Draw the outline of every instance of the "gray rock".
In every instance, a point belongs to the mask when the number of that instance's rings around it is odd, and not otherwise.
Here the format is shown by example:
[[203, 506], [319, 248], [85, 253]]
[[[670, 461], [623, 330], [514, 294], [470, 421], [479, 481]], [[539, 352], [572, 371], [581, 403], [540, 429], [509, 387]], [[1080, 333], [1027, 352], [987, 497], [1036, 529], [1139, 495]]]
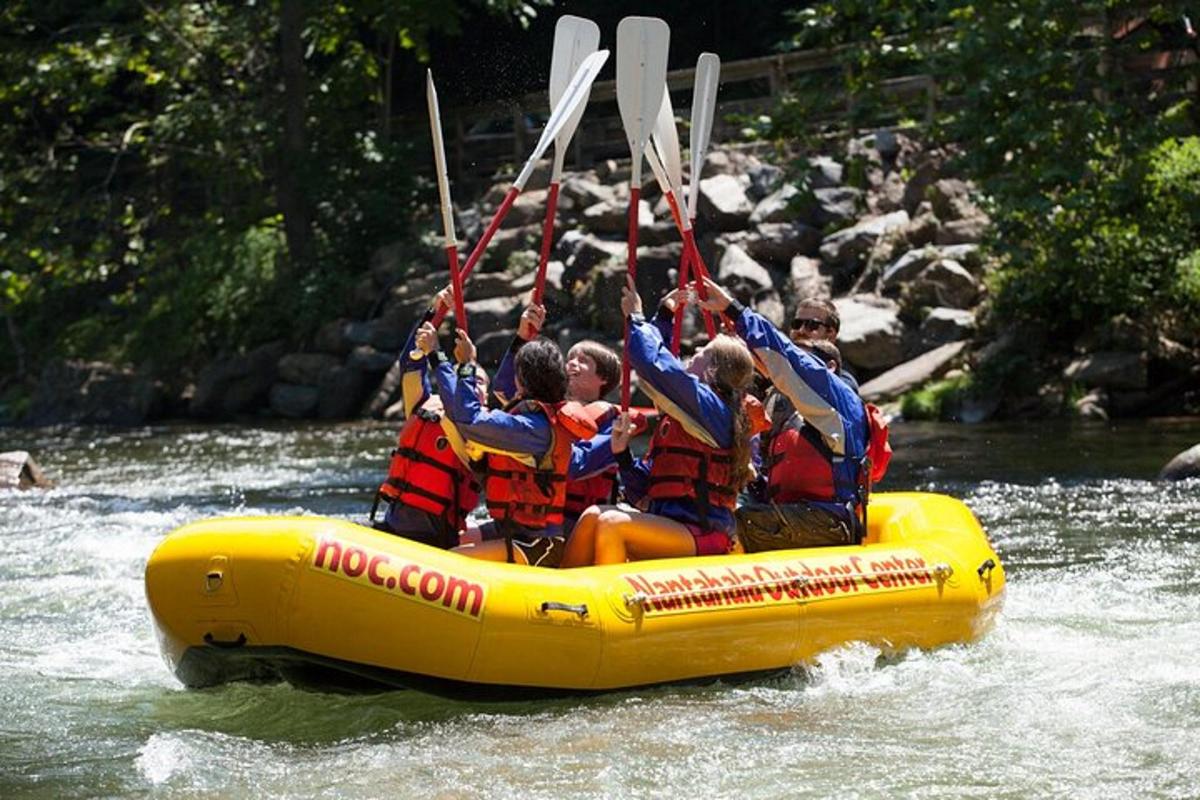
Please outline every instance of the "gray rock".
[[203, 418], [226, 418], [262, 407], [265, 403], [271, 386], [275, 383], [277, 363], [284, 354], [285, 344], [280, 340], [261, 346], [245, 354], [217, 360], [203, 369], [199, 375], [189, 409], [191, 416]]
[[703, 179], [700, 184], [699, 213], [710, 227], [719, 230], [737, 230], [745, 227], [754, 211], [754, 205], [747, 196], [741, 182], [731, 175], [720, 174], [710, 178]]
[[1107, 391], [1101, 388], [1096, 388], [1077, 400], [1074, 405], [1076, 414], [1082, 419], [1100, 421], [1109, 421], [1109, 415], [1106, 407], [1109, 400]]
[[335, 319], [322, 325], [318, 330], [314, 339], [314, 346], [319, 352], [342, 356], [348, 354], [354, 345], [345, 335], [345, 327], [349, 321], [344, 319]]
[[[473, 275], [466, 291], [468, 303], [476, 301], [510, 296], [517, 293], [528, 291], [536, 280], [536, 265], [533, 271], [522, 272], [517, 274], [511, 266], [502, 272]], [[530, 261], [535, 264], [538, 258], [537, 254], [529, 250], [527, 254]]]
[[986, 215], [978, 214], [977, 215], [944, 223], [940, 227], [937, 234], [936, 242], [941, 245], [976, 244], [982, 242], [991, 224], [990, 220]]
[[456, 234], [465, 241], [474, 242], [482, 235], [484, 223], [481, 211], [473, 206], [468, 208], [456, 209]]
[[153, 415], [161, 403], [160, 391], [151, 379], [132, 370], [102, 362], [56, 361], [48, 362], [41, 374], [31, 402], [31, 410], [24, 422], [35, 426], [61, 424], [137, 425], [144, 422]]
[[922, 349], [929, 349], [950, 342], [955, 342], [972, 337], [977, 327], [974, 311], [954, 308], [933, 308], [922, 322], [919, 331]]
[[783, 266], [789, 264], [795, 255], [816, 255], [823, 237], [818, 229], [798, 223], [763, 223], [757, 226], [755, 230], [743, 239], [742, 246], [754, 259]]
[[605, 240], [589, 234], [579, 242], [573, 255], [566, 260], [566, 268], [564, 273], [565, 289], [570, 291], [575, 283], [585, 279], [594, 268], [609, 261], [619, 261], [624, 264], [627, 247], [624, 241]]
[[790, 263], [789, 276], [785, 289], [791, 304], [806, 298], [821, 298], [828, 299], [832, 298], [833, 277], [826, 273], [820, 260], [804, 256], [796, 256]]
[[899, 139], [896, 133], [887, 129], [878, 129], [873, 135], [874, 140], [873, 144], [876, 150], [885, 161], [893, 160], [900, 153], [900, 144]]
[[778, 293], [772, 289], [760, 293], [752, 299], [752, 306], [755, 311], [781, 330], [785, 330], [787, 317], [785, 307]]
[[860, 190], [852, 187], [841, 186], [813, 190], [813, 206], [808, 218], [817, 227], [838, 227], [854, 222], [864, 207], [864, 193]]
[[747, 193], [752, 200], [759, 201], [776, 191], [784, 179], [784, 171], [779, 167], [769, 164], [759, 162], [747, 169], [747, 175], [751, 181]]
[[917, 214], [900, 232], [910, 248], [920, 248], [930, 245], [936, 241], [937, 234], [941, 223], [931, 211]]
[[584, 175], [572, 175], [564, 179], [561, 184], [560, 195], [571, 198], [581, 208], [585, 208], [604, 202], [616, 203], [616, 195], [612, 187], [601, 183]]
[[1101, 351], [1077, 358], [1064, 370], [1063, 375], [1067, 380], [1076, 382], [1086, 387], [1101, 387], [1109, 389], [1141, 390], [1147, 388], [1147, 358], [1144, 352]]
[[787, 222], [797, 218], [801, 210], [799, 204], [793, 201], [800, 196], [800, 191], [793, 183], [784, 185], [760, 201], [755, 207], [750, 217], [750, 223], [756, 225], [766, 222]]
[[501, 224], [503, 228], [513, 228], [543, 223], [548, 193], [544, 188], [537, 190], [527, 190], [518, 195], [510, 210]]
[[981, 290], [979, 282], [961, 265], [949, 259], [940, 258], [925, 267], [911, 283], [904, 287], [902, 294], [902, 304], [909, 309], [925, 306], [939, 306], [962, 309], [970, 308], [979, 297]]
[[903, 201], [906, 184], [899, 173], [893, 172], [887, 174], [882, 184], [873, 196], [874, 201], [872, 210], [877, 213], [886, 213], [898, 210], [904, 209]]
[[862, 295], [834, 300], [841, 320], [841, 325], [837, 343], [847, 363], [865, 370], [887, 369], [902, 362], [904, 357], [905, 331], [895, 303], [877, 298]]
[[319, 396], [317, 414], [320, 419], [345, 419], [357, 416], [362, 408], [367, 390], [370, 384], [366, 375], [363, 371], [348, 365], [327, 372], [323, 375], [318, 385]]
[[717, 281], [739, 295], [752, 294], [756, 292], [773, 288], [773, 282], [770, 272], [755, 260], [743, 249], [735, 244], [727, 248], [718, 265], [717, 272]]
[[981, 272], [984, 265], [982, 252], [978, 244], [943, 245], [939, 250], [943, 258], [956, 261], [972, 272], [976, 276]]
[[324, 353], [293, 353], [283, 356], [280, 360], [277, 368], [280, 384], [294, 384], [315, 386], [324, 372], [341, 366], [342, 360], [330, 354]]
[[497, 367], [512, 343], [516, 332], [515, 328], [488, 332], [474, 340], [476, 345], [478, 362], [490, 370]]
[[489, 332], [516, 327], [523, 305], [522, 298], [514, 296], [498, 297], [467, 302], [465, 309], [473, 336], [480, 336]]
[[808, 176], [810, 188], [817, 189], [828, 188], [841, 185], [843, 181], [844, 169], [842, 164], [827, 156], [818, 156], [809, 159], [809, 172]]
[[925, 193], [931, 203], [934, 213], [940, 220], [947, 222], [959, 219], [971, 212], [975, 207], [969, 200], [970, 186], [967, 182], [956, 178], [943, 178], [934, 182]]
[[318, 408], [319, 390], [316, 386], [300, 385], [289, 383], [276, 383], [271, 388], [269, 394], [269, 404], [272, 411], [279, 416], [294, 419], [302, 419], [312, 417]]
[[386, 352], [380, 351], [368, 345], [359, 345], [353, 349], [346, 361], [345, 366], [358, 371], [369, 373], [386, 373], [399, 355], [394, 351]]
[[27, 490], [33, 488], [50, 488], [54, 485], [52, 481], [48, 480], [31, 455], [25, 451], [7, 451], [0, 454], [0, 488], [9, 489]]
[[746, 155], [729, 150], [715, 149], [706, 155], [701, 171], [701, 179], [723, 175], [731, 176], [743, 173], [748, 165]]
[[1200, 477], [1200, 443], [1178, 454], [1165, 465], [1158, 475], [1158, 479], [1172, 481]]
[[909, 215], [903, 211], [898, 211], [883, 216], [866, 219], [853, 226], [839, 231], [825, 238], [820, 248], [820, 254], [823, 261], [844, 273], [857, 274], [865, 262], [866, 257], [880, 236], [895, 228], [903, 227], [909, 223]]
[[[493, 237], [480, 263], [480, 270], [493, 271], [502, 270], [507, 267], [509, 258], [514, 252], [540, 248], [541, 234], [541, 223], [514, 228], [500, 229]], [[444, 271], [438, 274], [441, 280], [445, 280], [448, 274]], [[466, 261], [465, 254], [462, 261]]]
[[[589, 207], [585, 208], [582, 214], [582, 222], [587, 229], [595, 233], [622, 234], [628, 234], [628, 207], [626, 203], [614, 202], [602, 202]], [[644, 199], [639, 201], [639, 217], [638, 221], [639, 229], [648, 228], [654, 224], [654, 217], [649, 203]]]
[[937, 249], [929, 247], [908, 251], [884, 270], [880, 279], [880, 291], [886, 294], [894, 294], [899, 293], [903, 286], [914, 279], [931, 263], [938, 258], [939, 254]]
[[860, 396], [869, 403], [896, 398], [905, 393], [943, 375], [960, 355], [966, 346], [966, 342], [952, 342], [929, 351], [915, 358], [895, 366], [864, 384], [860, 388]]

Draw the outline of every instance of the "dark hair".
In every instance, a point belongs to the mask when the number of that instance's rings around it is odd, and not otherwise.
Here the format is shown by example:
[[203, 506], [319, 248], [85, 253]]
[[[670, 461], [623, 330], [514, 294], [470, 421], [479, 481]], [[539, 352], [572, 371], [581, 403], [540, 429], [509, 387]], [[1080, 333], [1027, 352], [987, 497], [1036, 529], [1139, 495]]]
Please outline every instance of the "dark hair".
[[833, 361], [837, 370], [841, 369], [843, 362], [842, 356], [838, 347], [830, 341], [821, 339], [806, 339], [796, 342], [798, 346], [809, 351], [818, 356], [825, 362]]
[[578, 350], [582, 354], [590, 358], [596, 364], [596, 374], [601, 379], [600, 398], [604, 397], [617, 385], [621, 378], [621, 363], [620, 358], [612, 349], [592, 340], [585, 339], [578, 342], [571, 347], [569, 352]]
[[799, 311], [804, 308], [808, 308], [817, 309], [824, 312], [828, 317], [829, 322], [835, 335], [840, 331], [840, 317], [834, 304], [829, 300], [822, 298], [814, 297], [811, 297], [800, 300], [797, 304], [794, 314], [798, 315]]
[[564, 401], [567, 384], [567, 377], [562, 352], [556, 344], [543, 337], [538, 337], [521, 347], [515, 358], [515, 371], [523, 389], [525, 398], [543, 402], [556, 403]]

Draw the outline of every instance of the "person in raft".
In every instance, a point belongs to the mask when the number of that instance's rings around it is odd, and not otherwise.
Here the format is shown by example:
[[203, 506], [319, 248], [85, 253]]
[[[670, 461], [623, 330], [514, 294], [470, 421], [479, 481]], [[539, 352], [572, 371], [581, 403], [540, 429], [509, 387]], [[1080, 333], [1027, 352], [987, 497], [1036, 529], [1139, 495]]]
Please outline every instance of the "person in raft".
[[610, 506], [594, 506], [586, 511], [571, 534], [563, 560], [564, 567], [666, 557], [725, 554], [731, 550], [735, 525], [733, 513], [738, 493], [750, 478], [750, 424], [743, 400], [754, 370], [750, 352], [739, 339], [719, 334], [683, 364], [664, 343], [660, 330], [642, 317], [642, 302], [630, 282], [623, 290], [622, 309], [629, 318], [629, 344], [626, 354], [642, 385], [662, 414], [645, 460], [635, 463], [627, 447], [634, 428], [628, 415], [623, 413], [613, 425], [612, 448], [621, 464], [627, 498], [636, 504], [642, 498], [649, 500], [649, 513]]
[[562, 531], [566, 481], [574, 441], [595, 434], [595, 424], [574, 404], [564, 403], [567, 379], [561, 350], [549, 340], [535, 339], [522, 348], [515, 360], [515, 382], [523, 399], [507, 411], [487, 410], [479, 399], [475, 346], [465, 331], [458, 330], [455, 351], [457, 367], [451, 366], [438, 349], [437, 333], [431, 323], [421, 324], [415, 344], [434, 364], [436, 386], [451, 420], [468, 441], [468, 452], [484, 461], [484, 494], [491, 520], [480, 527], [484, 542], [461, 545], [456, 551], [474, 558], [549, 567], [558, 566], [566, 539]]
[[[836, 346], [836, 341], [840, 331], [840, 316], [834, 304], [829, 300], [818, 297], [809, 297], [800, 300], [795, 309], [790, 331], [790, 339], [799, 346], [804, 346], [804, 342], [825, 341]], [[860, 388], [855, 376], [845, 368], [840, 359], [839, 350], [839, 365], [835, 373], [857, 393]]]
[[747, 552], [850, 543], [862, 539], [860, 515], [865, 503], [865, 473], [869, 435], [867, 410], [855, 391], [838, 374], [840, 355], [830, 342], [805, 340], [791, 341], [763, 317], [741, 305], [719, 285], [707, 278], [708, 299], [701, 306], [732, 317], [737, 331], [765, 368], [775, 393], [766, 401], [773, 427], [759, 440], [765, 474], [765, 503], [746, 504], [737, 510], [738, 536]]
[[[593, 340], [580, 340], [568, 350], [565, 367], [567, 376], [566, 399], [583, 404], [597, 424], [599, 433], [591, 439], [578, 441], [574, 446], [566, 489], [566, 502], [564, 510], [564, 532], [569, 535], [583, 511], [594, 504], [616, 504], [619, 493], [618, 466], [610, 445], [611, 425], [617, 409], [602, 400], [618, 383], [621, 376], [620, 358], [613, 350]], [[509, 403], [518, 396], [514, 380], [514, 359], [524, 345], [539, 335], [546, 317], [545, 306], [532, 304], [523, 311], [515, 338], [497, 370], [493, 391], [502, 402]], [[644, 414], [634, 414], [635, 431], [644, 430], [646, 423]]]
[[[468, 515], [478, 505], [481, 487], [471, 468], [464, 438], [445, 414], [442, 399], [431, 391], [425, 354], [414, 347], [419, 328], [452, 302], [450, 287], [436, 295], [432, 304], [410, 334], [398, 358], [402, 369], [401, 386], [405, 421], [399, 433], [396, 447], [392, 452], [387, 478], [379, 488], [370, 518], [374, 528], [444, 549], [457, 546]], [[487, 404], [487, 374], [477, 367], [475, 386], [480, 404]], [[375, 515], [380, 503], [387, 503], [383, 519], [376, 522]]]

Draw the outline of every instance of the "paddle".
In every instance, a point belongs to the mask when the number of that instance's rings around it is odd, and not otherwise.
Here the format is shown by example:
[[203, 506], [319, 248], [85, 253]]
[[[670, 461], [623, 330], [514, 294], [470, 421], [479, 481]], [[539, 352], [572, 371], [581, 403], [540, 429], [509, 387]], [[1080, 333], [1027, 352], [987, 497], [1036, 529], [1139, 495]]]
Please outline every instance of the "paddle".
[[[628, 275], [636, 287], [636, 258], [639, 209], [643, 154], [651, 136], [664, 91], [670, 32], [666, 23], [661, 19], [635, 16], [622, 19], [617, 28], [617, 100], [622, 123], [630, 146], [631, 166], [627, 260]], [[625, 348], [622, 358], [622, 379], [621, 406], [623, 412], [628, 409], [630, 399], [629, 322], [625, 322]]]
[[[566, 125], [575, 109], [586, 100], [591, 86], [608, 57], [610, 51], [600, 50], [586, 57], [566, 87], [561, 99], [554, 109], [532, 154], [524, 165], [483, 234], [460, 271], [464, 284], [483, 254], [487, 246], [532, 174], [536, 164], [560, 130]], [[432, 320], [436, 328], [444, 318], [444, 312], [439, 311]]]
[[460, 269], [452, 207], [450, 199], [449, 186], [439, 108], [438, 98], [431, 71], [427, 69], [427, 103], [434, 153], [435, 167], [445, 240], [444, 246], [446, 251], [453, 290], [456, 326], [466, 333], [468, 327], [462, 290], [462, 277]]
[[[600, 34], [599, 27], [590, 20], [572, 15], [563, 15], [556, 24], [549, 84], [550, 108], [557, 106], [566, 90], [571, 76], [575, 74], [586, 58], [598, 49]], [[546, 271], [554, 233], [556, 211], [564, 160], [571, 140], [582, 117], [590, 90], [589, 86], [581, 103], [576, 107], [554, 139], [555, 153], [549, 186], [539, 262], [532, 298], [532, 304], [540, 305], [543, 300]]]

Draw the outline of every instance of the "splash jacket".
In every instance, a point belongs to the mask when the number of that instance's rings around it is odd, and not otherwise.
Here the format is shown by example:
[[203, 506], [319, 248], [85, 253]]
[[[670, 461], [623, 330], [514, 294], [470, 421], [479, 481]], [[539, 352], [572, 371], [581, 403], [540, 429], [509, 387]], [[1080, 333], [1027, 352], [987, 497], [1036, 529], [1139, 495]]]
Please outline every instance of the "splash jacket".
[[797, 346], [756, 313], [735, 303], [737, 330], [764, 366], [780, 398], [772, 400], [772, 433], [763, 450], [768, 496], [781, 502], [808, 501], [850, 522], [863, 501], [865, 480], [863, 473], [868, 441], [867, 409], [854, 391], [820, 360]]
[[[646, 458], [640, 461], [626, 460], [620, 472], [628, 500], [635, 503], [644, 498], [649, 498], [649, 511], [682, 523], [732, 535], [734, 530], [733, 499], [728, 482], [735, 466], [727, 460], [734, 443], [734, 413], [727, 403], [708, 385], [686, 371], [683, 364], [665, 345], [660, 328], [637, 315], [630, 317], [630, 336], [627, 356], [639, 377], [641, 387], [650, 397], [663, 415]], [[707, 471], [703, 488], [699, 479], [702, 470]]]

